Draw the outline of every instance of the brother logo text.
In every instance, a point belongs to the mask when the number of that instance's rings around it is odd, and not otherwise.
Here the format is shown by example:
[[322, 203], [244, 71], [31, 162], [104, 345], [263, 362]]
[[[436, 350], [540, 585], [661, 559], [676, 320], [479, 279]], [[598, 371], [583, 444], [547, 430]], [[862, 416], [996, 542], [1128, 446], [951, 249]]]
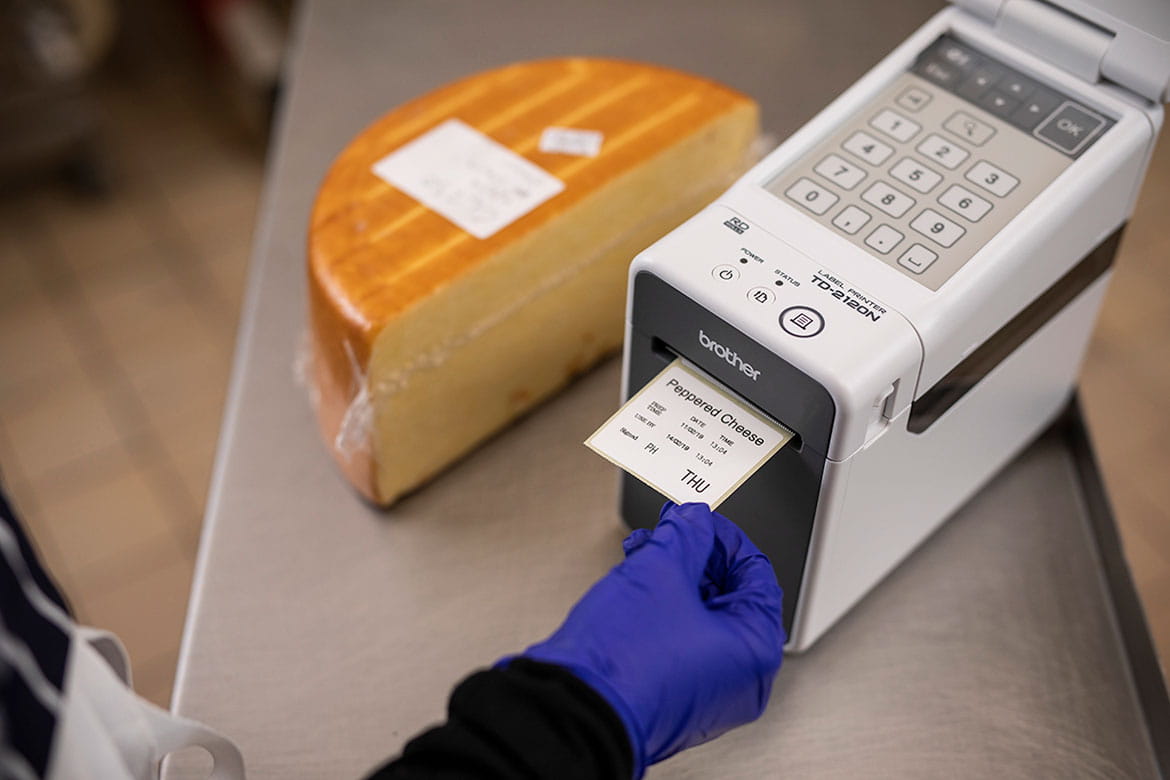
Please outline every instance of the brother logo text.
[[699, 338], [701, 346], [708, 349], [731, 365], [737, 368], [743, 373], [754, 381], [759, 377], [760, 371], [755, 369], [748, 363], [742, 360], [735, 351], [728, 348], [708, 337], [700, 329]]

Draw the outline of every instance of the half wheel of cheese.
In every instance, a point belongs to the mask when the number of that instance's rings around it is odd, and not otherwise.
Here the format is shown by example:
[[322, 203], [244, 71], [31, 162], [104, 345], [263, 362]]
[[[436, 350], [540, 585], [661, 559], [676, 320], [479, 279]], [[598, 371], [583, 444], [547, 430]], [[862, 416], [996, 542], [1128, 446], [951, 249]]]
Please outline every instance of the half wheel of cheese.
[[348, 479], [370, 500], [385, 505], [418, 486], [622, 344], [627, 267], [634, 255], [709, 202], [743, 170], [758, 129], [758, 107], [749, 97], [708, 80], [652, 65], [584, 58], [569, 58], [518, 64], [480, 73], [409, 102], [380, 118], [343, 149], [324, 180], [313, 208], [308, 238], [311, 361], [309, 379], [323, 436]]

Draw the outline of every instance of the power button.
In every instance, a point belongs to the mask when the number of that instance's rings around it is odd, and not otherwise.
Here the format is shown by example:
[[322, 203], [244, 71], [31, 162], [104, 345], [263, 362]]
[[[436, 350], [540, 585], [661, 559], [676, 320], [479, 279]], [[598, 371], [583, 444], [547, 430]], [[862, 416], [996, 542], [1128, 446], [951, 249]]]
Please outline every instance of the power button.
[[724, 264], [716, 266], [711, 273], [717, 280], [726, 281], [733, 281], [738, 278], [740, 274], [738, 269], [730, 265]]

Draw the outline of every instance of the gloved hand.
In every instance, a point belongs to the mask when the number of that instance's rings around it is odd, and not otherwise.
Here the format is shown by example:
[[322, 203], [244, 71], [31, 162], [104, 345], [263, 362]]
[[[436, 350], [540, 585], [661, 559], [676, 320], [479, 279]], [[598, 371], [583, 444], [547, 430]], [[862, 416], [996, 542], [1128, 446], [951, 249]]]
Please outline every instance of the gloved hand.
[[735, 524], [701, 504], [666, 504], [654, 532], [638, 529], [623, 542], [627, 558], [588, 591], [553, 635], [525, 651], [523, 657], [566, 667], [604, 697], [619, 715], [629, 735], [634, 754], [635, 776], [640, 778], [646, 766], [759, 717], [765, 709], [786, 639], [781, 619], [781, 591], [769, 561]]

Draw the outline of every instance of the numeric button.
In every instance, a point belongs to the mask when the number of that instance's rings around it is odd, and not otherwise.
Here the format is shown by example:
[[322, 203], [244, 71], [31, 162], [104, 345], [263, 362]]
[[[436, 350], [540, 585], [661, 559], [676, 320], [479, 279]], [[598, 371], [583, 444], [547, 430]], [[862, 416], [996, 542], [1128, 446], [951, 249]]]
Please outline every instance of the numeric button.
[[938, 197], [940, 203], [972, 222], [978, 221], [992, 208], [992, 204], [958, 185], [953, 185]]
[[915, 201], [887, 184], [879, 181], [875, 183], [863, 193], [862, 199], [893, 217], [897, 218], [902, 216], [915, 205]]
[[839, 199], [837, 195], [807, 178], [802, 177], [789, 188], [785, 193], [788, 198], [804, 207], [816, 215], [822, 215], [830, 209]]
[[890, 175], [921, 193], [926, 194], [935, 187], [942, 179], [941, 175], [927, 167], [909, 158], [904, 158], [890, 169]]
[[1019, 184], [1019, 180], [1004, 171], [985, 161], [979, 161], [966, 173], [965, 178], [986, 190], [999, 197], [1005, 197]]
[[831, 154], [826, 157], [815, 167], [815, 171], [829, 181], [836, 184], [846, 190], [851, 190], [867, 176], [866, 172], [860, 167], [848, 162], [836, 154]]
[[888, 254], [904, 238], [903, 234], [888, 225], [883, 224], [876, 229], [865, 239], [865, 243], [882, 254]]
[[842, 145], [845, 149], [867, 163], [876, 166], [882, 165], [893, 153], [893, 148], [879, 141], [869, 134], [862, 131], [857, 131]]
[[871, 220], [871, 215], [856, 206], [849, 205], [834, 219], [832, 224], [840, 229], [844, 232], [850, 235], [854, 235]]
[[936, 134], [931, 134], [924, 139], [917, 149], [924, 156], [952, 170], [960, 166], [969, 156], [969, 152], [957, 145]]
[[911, 222], [911, 228], [941, 245], [950, 248], [966, 232], [964, 228], [948, 219], [932, 209], [926, 209]]
[[915, 136], [921, 128], [918, 124], [892, 110], [886, 109], [880, 112], [870, 120], [869, 125], [900, 142], [905, 143]]

